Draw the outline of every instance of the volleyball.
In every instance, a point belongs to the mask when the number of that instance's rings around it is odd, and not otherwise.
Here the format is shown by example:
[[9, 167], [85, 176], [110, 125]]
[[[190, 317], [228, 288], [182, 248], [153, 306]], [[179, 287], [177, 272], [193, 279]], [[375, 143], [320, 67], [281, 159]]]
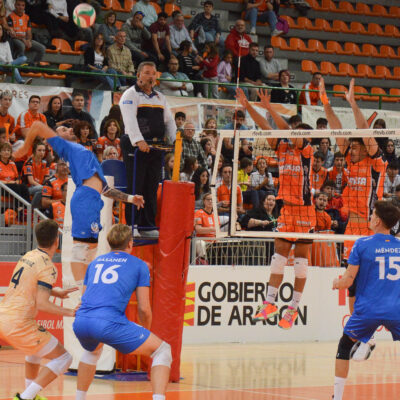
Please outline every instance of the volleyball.
[[73, 12], [73, 20], [76, 25], [81, 28], [86, 28], [90, 27], [95, 23], [96, 17], [96, 13], [93, 7], [87, 3], [83, 3], [76, 6]]

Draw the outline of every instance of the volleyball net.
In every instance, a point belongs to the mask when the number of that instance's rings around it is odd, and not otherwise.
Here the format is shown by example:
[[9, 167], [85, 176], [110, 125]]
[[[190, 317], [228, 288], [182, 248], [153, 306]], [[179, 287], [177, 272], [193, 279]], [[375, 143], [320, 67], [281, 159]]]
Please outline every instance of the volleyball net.
[[[391, 200], [396, 196], [393, 186], [388, 194], [383, 182], [394, 162], [387, 162], [380, 148], [389, 138], [397, 148], [400, 144], [400, 129], [378, 129], [304, 130], [296, 129], [291, 130], [220, 130], [213, 172], [211, 178], [211, 187], [216, 234], [216, 238], [233, 237], [283, 238], [337, 242], [352, 241], [368, 234], [368, 221], [375, 202], [381, 199]], [[243, 203], [244, 193], [252, 190], [259, 192], [251, 183], [250, 170], [257, 171], [257, 164], [260, 157], [266, 160], [267, 172], [271, 174], [273, 184], [264, 188], [263, 193], [253, 193], [253, 197], [259, 196], [259, 206], [262, 206], [262, 197], [270, 193], [274, 193], [281, 207], [277, 227], [271, 231], [259, 230], [246, 230], [237, 223], [243, 213]], [[224, 233], [217, 214], [221, 215], [221, 185], [224, 181], [218, 166], [224, 140], [229, 141], [233, 144], [232, 175], [228, 215], [229, 219], [229, 229]], [[317, 210], [316, 222], [322, 218], [318, 211], [324, 211], [328, 205], [335, 209], [342, 231], [336, 227], [336, 223], [324, 229], [307, 229], [307, 218]], [[253, 167], [239, 172], [244, 151], [239, 159], [240, 147], [250, 145], [257, 156], [252, 159]], [[321, 197], [325, 198], [315, 211], [316, 202], [321, 193], [325, 193]], [[323, 167], [326, 157], [330, 157], [332, 163], [327, 168]], [[245, 204], [244, 208], [251, 208], [254, 204]], [[224, 164], [230, 164], [231, 160], [224, 159]], [[328, 154], [324, 146], [329, 147]]]

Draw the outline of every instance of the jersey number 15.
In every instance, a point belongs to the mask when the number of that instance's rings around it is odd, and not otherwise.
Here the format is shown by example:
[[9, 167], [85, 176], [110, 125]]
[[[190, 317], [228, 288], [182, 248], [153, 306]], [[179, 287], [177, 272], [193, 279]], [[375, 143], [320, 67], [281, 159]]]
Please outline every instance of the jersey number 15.
[[379, 264], [379, 279], [382, 280], [387, 279], [393, 281], [399, 280], [400, 278], [400, 265], [397, 263], [400, 263], [400, 257], [389, 257], [389, 271], [394, 269], [395, 273], [389, 272], [385, 277], [385, 257], [376, 257], [375, 259]]
[[102, 270], [104, 266], [104, 264], [96, 264], [95, 267], [96, 271], [93, 282], [95, 284], [99, 283], [100, 279], [102, 283], [107, 284], [111, 284], [117, 282], [118, 278], [119, 278], [118, 273], [116, 269], [122, 266], [120, 265], [112, 265], [107, 268], [102, 272]]

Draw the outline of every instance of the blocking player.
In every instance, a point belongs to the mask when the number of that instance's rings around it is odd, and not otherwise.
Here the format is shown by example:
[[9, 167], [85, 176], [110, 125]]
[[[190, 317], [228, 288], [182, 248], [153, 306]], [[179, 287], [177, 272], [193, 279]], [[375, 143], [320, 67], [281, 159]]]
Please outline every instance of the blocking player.
[[72, 229], [73, 245], [71, 257], [71, 269], [77, 285], [81, 290], [87, 266], [93, 259], [97, 250], [98, 234], [102, 228], [100, 222], [100, 213], [104, 203], [101, 199], [101, 195], [117, 200], [135, 204], [140, 209], [144, 204], [143, 197], [138, 195], [134, 196], [124, 193], [114, 188], [109, 188], [97, 159], [93, 153], [75, 142], [76, 138], [72, 128], [61, 126], [57, 128], [56, 133], [46, 125], [35, 121], [28, 133], [23, 147], [14, 154], [19, 157], [28, 151], [36, 136], [44, 137], [60, 157], [69, 163], [70, 172], [76, 188], [71, 200]]
[[[311, 185], [311, 174], [313, 150], [308, 140], [301, 138], [290, 140], [267, 139], [270, 146], [277, 153], [279, 168], [279, 189], [278, 198], [282, 200], [284, 205], [278, 220], [278, 232], [299, 232], [308, 233], [313, 232], [316, 222], [315, 210], [312, 204]], [[307, 278], [308, 256], [311, 246], [311, 240], [299, 240], [275, 238], [275, 252], [271, 260], [271, 271], [266, 300], [258, 309], [254, 320], [266, 320], [278, 314], [278, 309], [274, 302], [283, 279], [284, 271], [292, 244], [295, 243], [295, 260], [294, 264], [295, 278], [293, 298], [278, 326], [284, 329], [290, 329], [298, 316], [297, 310]], [[272, 129], [267, 120], [263, 117], [251, 106], [242, 90], [237, 89], [237, 98], [241, 105], [246, 108], [252, 118], [261, 129], [268, 130]], [[261, 106], [268, 110], [279, 129], [290, 129], [288, 125], [272, 107], [266, 92], [260, 90], [258, 94], [261, 100]], [[307, 125], [300, 124], [297, 129], [313, 129]]]
[[[38, 244], [38, 248], [27, 253], [21, 258], [14, 269], [10, 283], [4, 298], [0, 303], [0, 336], [12, 346], [26, 354], [25, 361], [26, 389], [20, 394], [15, 395], [14, 400], [23, 399], [41, 399], [38, 393], [51, 382], [68, 370], [73, 358], [58, 341], [58, 340], [35, 321], [35, 317], [38, 311], [42, 311], [72, 318], [75, 314], [75, 310], [61, 307], [48, 300], [52, 296], [63, 298], [67, 298], [69, 294], [79, 288], [63, 289], [53, 287], [57, 279], [57, 270], [52, 262], [52, 258], [59, 245], [58, 232], [58, 224], [52, 220], [46, 220], [39, 223], [34, 229]], [[51, 360], [40, 370], [41, 358]]]
[[[127, 225], [118, 224], [113, 226], [107, 236], [108, 243], [112, 249], [110, 253], [98, 257], [88, 266], [84, 283], [84, 292], [81, 306], [77, 312], [73, 327], [74, 331], [84, 350], [78, 369], [77, 393], [76, 400], [84, 400], [95, 373], [97, 362], [101, 355], [104, 342], [124, 354], [130, 353], [152, 357], [151, 379], [153, 395], [153, 400], [165, 400], [165, 391], [169, 379], [170, 367], [172, 361], [171, 346], [149, 331], [152, 317], [149, 298], [150, 277], [148, 267], [144, 262], [130, 254], [133, 246], [132, 231]], [[128, 320], [125, 315], [125, 309], [134, 291], [136, 293], [139, 320], [142, 326]]]
[[342, 278], [335, 279], [333, 283], [333, 289], [348, 289], [357, 279], [356, 292], [356, 300], [353, 313], [345, 326], [343, 335], [339, 342], [335, 367], [334, 400], [342, 400], [344, 388], [349, 369], [349, 362], [353, 347], [356, 341], [367, 343], [377, 328], [381, 325], [385, 326], [392, 334], [393, 340], [400, 340], [400, 319], [398, 311], [400, 306], [400, 265], [399, 261], [400, 247], [400, 239], [390, 235], [390, 229], [400, 220], [400, 210], [390, 202], [382, 201], [377, 201], [371, 216], [370, 229], [375, 233], [371, 236], [358, 239], [353, 247], [348, 260], [348, 267]]

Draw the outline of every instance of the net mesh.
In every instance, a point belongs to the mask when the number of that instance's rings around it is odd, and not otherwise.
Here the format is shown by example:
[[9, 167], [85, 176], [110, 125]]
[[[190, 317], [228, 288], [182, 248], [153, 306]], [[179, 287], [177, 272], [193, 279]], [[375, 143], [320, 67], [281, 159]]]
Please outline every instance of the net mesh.
[[[346, 259], [354, 241], [359, 237], [371, 234], [368, 223], [375, 201], [381, 199], [397, 202], [394, 178], [398, 172], [391, 162], [388, 162], [377, 144], [388, 139], [397, 141], [400, 133], [398, 129], [344, 129], [340, 130], [279, 130], [265, 131], [259, 130], [237, 131], [221, 130], [217, 149], [216, 160], [221, 153], [223, 139], [234, 142], [234, 155], [231, 170], [231, 187], [228, 181], [229, 173], [219, 170], [216, 161], [211, 181], [215, 218], [218, 222], [217, 214], [225, 214], [231, 216], [228, 233], [221, 232], [217, 221], [217, 236], [280, 238], [295, 240], [316, 240], [328, 243], [336, 243], [341, 249], [337, 252]], [[273, 222], [262, 224], [262, 214], [256, 212], [257, 207], [267, 209], [270, 195], [276, 196], [276, 206], [267, 212]], [[242, 157], [246, 152], [246, 146], [251, 146], [255, 159], [247, 166]], [[321, 247], [319, 251], [328, 251]], [[239, 149], [241, 156], [239, 161]]]

